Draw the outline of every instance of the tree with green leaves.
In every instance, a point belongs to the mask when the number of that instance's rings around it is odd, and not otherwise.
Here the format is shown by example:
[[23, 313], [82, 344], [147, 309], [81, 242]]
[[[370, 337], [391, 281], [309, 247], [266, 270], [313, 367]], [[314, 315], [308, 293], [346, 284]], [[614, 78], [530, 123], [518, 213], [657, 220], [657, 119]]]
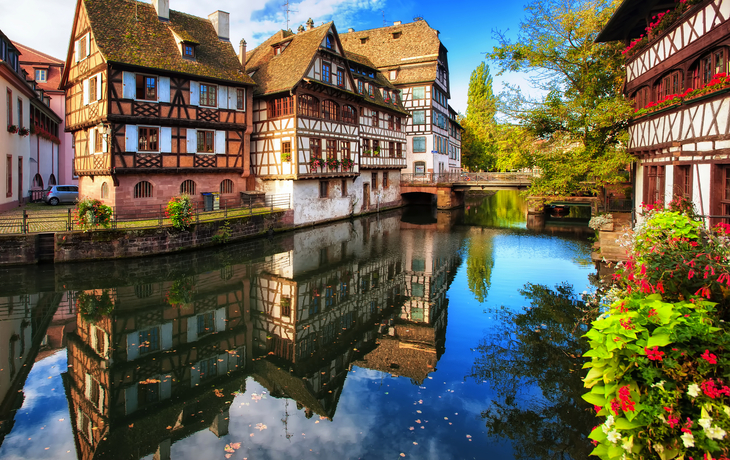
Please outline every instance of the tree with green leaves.
[[626, 152], [628, 120], [632, 107], [622, 94], [622, 85], [625, 77], [620, 43], [594, 43], [595, 38], [621, 0], [535, 0], [526, 7], [527, 16], [521, 24], [517, 38], [514, 42], [501, 33], [496, 36], [499, 43], [488, 56], [499, 65], [500, 72], [529, 72], [533, 85], [547, 94], [541, 99], [528, 98], [513, 86], [505, 97], [503, 109], [507, 115], [519, 121], [521, 125], [536, 141], [532, 163], [542, 171], [542, 176], [534, 181], [530, 194], [535, 195], [569, 195], [579, 192], [596, 191], [603, 185], [623, 180], [622, 172], [632, 160]]
[[460, 123], [464, 129], [462, 137], [462, 165], [466, 168], [472, 170], [488, 170], [493, 169], [496, 162], [495, 117], [497, 109], [497, 99], [493, 92], [493, 81], [487, 64], [483, 62], [472, 72], [469, 85], [466, 117], [460, 117]]

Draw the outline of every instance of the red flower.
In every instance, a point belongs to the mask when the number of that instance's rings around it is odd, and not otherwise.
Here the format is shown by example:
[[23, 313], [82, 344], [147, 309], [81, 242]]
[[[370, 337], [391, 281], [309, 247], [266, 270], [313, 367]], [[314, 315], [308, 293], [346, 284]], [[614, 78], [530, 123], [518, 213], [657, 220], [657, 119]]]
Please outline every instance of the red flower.
[[708, 349], [706, 349], [706, 350], [701, 356], [701, 358], [706, 360], [708, 363], [713, 364], [717, 364], [717, 359], [716, 355], [710, 353]]
[[662, 361], [663, 359], [664, 352], [658, 350], [659, 346], [656, 346], [652, 348], [654, 349], [649, 348], [645, 348], [645, 352], [646, 352], [648, 358], [653, 361]]

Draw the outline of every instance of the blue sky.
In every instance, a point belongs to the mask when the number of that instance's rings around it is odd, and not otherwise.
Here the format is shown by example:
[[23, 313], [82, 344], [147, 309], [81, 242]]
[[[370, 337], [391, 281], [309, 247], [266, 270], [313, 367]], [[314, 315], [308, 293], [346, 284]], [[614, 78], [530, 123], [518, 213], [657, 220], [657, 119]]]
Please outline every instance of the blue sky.
[[[509, 30], [508, 36], [514, 36], [524, 15], [523, 7], [527, 1], [507, 2], [490, 0], [481, 2], [472, 0], [451, 3], [431, 0], [303, 0], [290, 3], [289, 27], [294, 30], [311, 16], [317, 25], [334, 19], [338, 31], [344, 32], [351, 27], [359, 30], [381, 27], [384, 23], [391, 24], [395, 21], [412, 22], [414, 17], [422, 17], [434, 28], [440, 31], [440, 38], [448, 50], [451, 88], [451, 105], [459, 112], [465, 112], [469, 78], [471, 73], [484, 58], [484, 53], [491, 50], [495, 43], [492, 37], [492, 30]], [[4, 11], [0, 19], [0, 29], [11, 39], [61, 59], [65, 59], [76, 0], [0, 0]], [[284, 0], [249, 0], [245, 2], [238, 0], [218, 0], [202, 2], [198, 0], [170, 0], [170, 8], [176, 10], [204, 17], [218, 9], [229, 12], [231, 16], [231, 41], [236, 44], [243, 37], [250, 46], [255, 46], [280, 29], [286, 28]], [[502, 80], [528, 89], [529, 83], [520, 75], [513, 74], [495, 78], [495, 93], [500, 91]], [[491, 64], [493, 76], [497, 70]]]

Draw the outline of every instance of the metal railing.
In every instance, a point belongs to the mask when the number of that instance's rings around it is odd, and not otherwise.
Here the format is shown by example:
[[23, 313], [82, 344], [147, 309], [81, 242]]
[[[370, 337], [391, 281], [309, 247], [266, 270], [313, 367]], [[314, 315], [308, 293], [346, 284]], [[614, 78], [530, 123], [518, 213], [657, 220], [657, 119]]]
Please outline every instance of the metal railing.
[[[219, 200], [217, 207], [212, 203], [207, 203], [203, 200], [192, 201], [194, 223], [207, 222], [259, 214], [264, 214], [291, 209], [291, 196], [287, 194], [270, 195], [224, 199]], [[48, 207], [50, 209], [36, 210], [24, 210], [0, 215], [0, 234], [48, 233], [77, 230], [81, 230], [74, 208], [65, 208], [61, 209]], [[166, 204], [155, 206], [113, 206], [110, 229], [135, 229], [159, 227], [171, 224], [165, 213]]]
[[414, 173], [401, 174], [401, 183], [406, 184], [414, 183], [419, 184], [458, 183], [503, 181], [508, 182], [524, 182], [532, 180], [537, 174], [530, 172], [481, 172], [477, 173], [471, 172], [450, 172], [448, 173], [434, 173], [412, 174]]

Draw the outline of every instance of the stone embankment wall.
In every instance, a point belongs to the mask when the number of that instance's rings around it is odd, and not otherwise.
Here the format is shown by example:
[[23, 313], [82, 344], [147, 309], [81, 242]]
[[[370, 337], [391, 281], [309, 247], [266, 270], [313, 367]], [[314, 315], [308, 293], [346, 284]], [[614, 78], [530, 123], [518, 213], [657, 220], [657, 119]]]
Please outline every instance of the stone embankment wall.
[[[68, 262], [125, 258], [176, 252], [212, 245], [223, 236], [222, 231], [225, 221], [195, 223], [189, 231], [179, 231], [169, 227], [131, 230], [102, 230], [90, 232], [59, 232], [54, 235], [54, 262]], [[293, 225], [293, 210], [228, 219], [230, 230], [229, 241], [233, 241], [267, 234], [270, 230], [292, 229]], [[22, 235], [4, 236], [0, 235], [0, 265], [32, 264], [38, 261], [39, 235]]]

